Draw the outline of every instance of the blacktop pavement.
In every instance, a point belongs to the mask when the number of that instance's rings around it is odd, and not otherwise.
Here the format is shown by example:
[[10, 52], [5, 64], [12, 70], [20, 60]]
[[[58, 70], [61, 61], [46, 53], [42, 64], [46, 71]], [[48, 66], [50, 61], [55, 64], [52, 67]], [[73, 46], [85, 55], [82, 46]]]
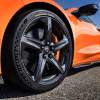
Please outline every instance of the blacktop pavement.
[[3, 84], [3, 82], [1, 78], [0, 79], [0, 100], [100, 100], [100, 67], [98, 66], [91, 66], [93, 67], [88, 67], [84, 69], [85, 68], [75, 69], [71, 75], [67, 76], [63, 82], [56, 88], [51, 91], [45, 93], [34, 95], [36, 94], [26, 91], [26, 92], [17, 87], [5, 84]]

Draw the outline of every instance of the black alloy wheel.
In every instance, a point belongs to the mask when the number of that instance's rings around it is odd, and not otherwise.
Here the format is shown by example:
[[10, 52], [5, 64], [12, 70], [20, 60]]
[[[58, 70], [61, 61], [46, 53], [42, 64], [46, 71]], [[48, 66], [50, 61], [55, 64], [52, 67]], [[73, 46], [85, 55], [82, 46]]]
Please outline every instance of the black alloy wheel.
[[13, 66], [8, 69], [13, 70], [5, 77], [9, 77], [9, 80], [15, 83], [16, 83], [22, 87], [26, 88], [26, 89], [34, 91], [39, 92], [47, 91], [52, 89], [61, 83], [68, 73], [72, 63], [73, 52], [72, 43], [71, 37], [67, 27], [64, 22], [60, 19], [61, 18], [52, 12], [45, 10], [36, 10], [32, 11], [29, 11], [26, 13], [19, 16], [16, 22], [16, 25], [13, 26], [13, 30], [12, 33], [14, 33], [8, 37], [11, 38], [9, 46], [11, 46], [12, 47], [8, 47], [8, 51], [11, 55], [4, 59], [8, 59], [9, 58], [11, 60], [7, 60], [7, 63], [11, 66]]

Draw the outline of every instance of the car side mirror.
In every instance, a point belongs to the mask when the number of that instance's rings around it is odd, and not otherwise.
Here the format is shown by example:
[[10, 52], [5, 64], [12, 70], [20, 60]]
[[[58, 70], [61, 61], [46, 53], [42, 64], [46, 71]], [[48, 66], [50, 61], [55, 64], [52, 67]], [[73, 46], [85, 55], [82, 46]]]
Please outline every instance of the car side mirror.
[[89, 4], [81, 7], [77, 10], [71, 13], [73, 14], [77, 17], [84, 16], [82, 15], [89, 16], [93, 15], [98, 11], [99, 7], [99, 6], [95, 4]]

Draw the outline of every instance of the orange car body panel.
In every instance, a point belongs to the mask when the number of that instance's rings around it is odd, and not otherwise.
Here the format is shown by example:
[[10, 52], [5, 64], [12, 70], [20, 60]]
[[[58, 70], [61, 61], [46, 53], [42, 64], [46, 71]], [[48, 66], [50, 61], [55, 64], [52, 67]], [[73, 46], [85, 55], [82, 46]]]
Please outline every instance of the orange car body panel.
[[[19, 9], [20, 8], [22, 7], [22, 1], [18, 0], [0, 0], [0, 51], [1, 53], [1, 48], [4, 34], [7, 26], [13, 16]], [[1, 70], [1, 66], [0, 69], [0, 75], [2, 73]], [[1, 65], [1, 59], [0, 61], [0, 67]]]
[[[69, 9], [65, 11], [65, 10], [56, 3], [55, 4], [54, 0], [1, 0], [0, 3], [0, 48], [2, 47], [2, 43], [4, 34], [8, 24], [12, 18], [16, 13], [17, 12], [26, 5], [36, 2], [43, 2], [48, 3], [54, 6], [64, 14], [66, 18], [66, 20], [68, 20], [70, 24], [73, 34], [74, 40], [74, 57], [73, 66], [77, 65], [78, 64], [86, 63], [88, 62], [95, 61], [99, 60], [100, 62], [100, 31], [97, 30], [95, 26], [89, 23], [87, 23], [83, 21], [81, 21], [78, 19], [73, 15], [70, 13], [75, 9]], [[1, 71], [1, 67], [0, 68], [0, 74], [4, 73]], [[1, 48], [0, 50], [1, 52]], [[1, 61], [0, 64], [1, 65]]]
[[72, 24], [71, 25], [73, 33], [74, 39], [74, 58], [73, 65], [76, 65], [74, 66], [81, 64], [88, 63], [86, 62], [91, 62], [100, 61], [100, 32], [96, 27], [96, 26], [90, 23], [88, 23], [84, 21], [78, 19], [78, 18], [71, 14], [71, 12], [75, 10], [77, 8], [70, 8], [72, 9], [68, 9], [67, 8], [66, 13], [71, 21]]
[[[22, 8], [26, 5], [36, 2], [43, 2], [48, 3], [56, 7], [57, 8], [67, 17], [67, 16], [63, 8], [62, 8], [52, 0], [1, 0], [0, 3], [0, 17], [1, 15], [0, 20], [0, 49], [2, 46], [2, 42], [4, 34], [8, 24], [14, 15]], [[3, 72], [1, 70], [1, 66], [0, 69], [0, 76]], [[1, 59], [0, 61], [0, 67], [1, 65]], [[0, 51], [1, 53], [1, 48]]]

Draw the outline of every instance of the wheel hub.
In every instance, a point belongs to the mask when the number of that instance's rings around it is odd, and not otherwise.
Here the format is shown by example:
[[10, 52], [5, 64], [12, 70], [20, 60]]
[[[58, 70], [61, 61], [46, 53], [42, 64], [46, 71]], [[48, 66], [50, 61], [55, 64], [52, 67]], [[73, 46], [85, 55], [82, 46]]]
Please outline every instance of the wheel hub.
[[47, 54], [48, 52], [49, 54], [50, 48], [49, 46], [45, 46], [44, 49], [44, 50]]
[[52, 50], [51, 50], [49, 45], [45, 45], [42, 50], [43, 54], [44, 59], [45, 58], [47, 58], [52, 54]]

